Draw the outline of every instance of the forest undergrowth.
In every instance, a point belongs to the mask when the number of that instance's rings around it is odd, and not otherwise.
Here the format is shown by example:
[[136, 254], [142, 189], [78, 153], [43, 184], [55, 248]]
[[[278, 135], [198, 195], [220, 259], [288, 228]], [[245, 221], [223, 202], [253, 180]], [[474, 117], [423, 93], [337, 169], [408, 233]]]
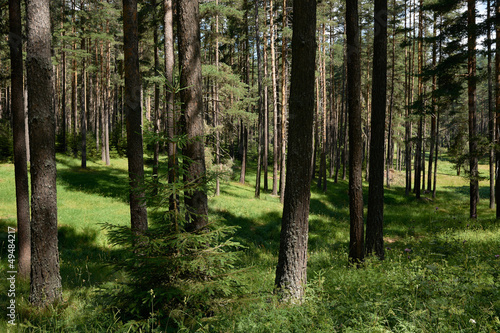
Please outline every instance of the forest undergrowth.
[[[404, 196], [404, 184], [398, 183], [399, 173], [395, 171], [395, 184], [385, 190], [385, 206], [384, 233], [386, 260], [368, 258], [360, 268], [348, 268], [347, 248], [349, 241], [348, 183], [342, 180], [335, 184], [329, 179], [327, 193], [318, 191], [313, 181], [310, 214], [308, 282], [305, 301], [300, 305], [281, 305], [273, 294], [273, 288], [278, 251], [282, 207], [278, 198], [266, 192], [255, 200], [253, 184], [256, 173], [247, 172], [247, 183], [243, 185], [234, 180], [222, 185], [220, 197], [209, 196], [210, 219], [224, 225], [239, 227], [232, 239], [244, 246], [234, 270], [238, 283], [237, 290], [222, 302], [216, 302], [203, 312], [175, 311], [158, 314], [153, 306], [149, 317], [142, 320], [128, 319], [117, 309], [103, 305], [101, 294], [102, 286], [122, 283], [128, 277], [104, 264], [121, 256], [120, 249], [112, 246], [102, 228], [103, 223], [128, 225], [129, 217], [126, 159], [113, 159], [110, 168], [98, 162], [89, 162], [87, 170], [80, 170], [78, 160], [58, 154], [58, 190], [59, 244], [64, 301], [41, 311], [30, 307], [28, 302], [29, 284], [17, 280], [16, 295], [17, 326], [8, 326], [6, 316], [0, 317], [0, 330], [6, 332], [149, 332], [475, 332], [500, 332], [500, 225], [489, 206], [489, 190], [487, 180], [480, 182], [480, 202], [477, 221], [469, 219], [468, 180], [457, 176], [451, 164], [445, 160], [439, 162], [437, 198], [427, 194], [420, 200]], [[0, 164], [0, 253], [2, 272], [7, 272], [7, 228], [16, 226], [13, 164]], [[7, 280], [3, 277], [0, 286], [0, 306], [5, 310], [9, 301]], [[481, 165], [480, 171], [487, 175], [487, 165]], [[369, 186], [365, 183], [365, 201]]]

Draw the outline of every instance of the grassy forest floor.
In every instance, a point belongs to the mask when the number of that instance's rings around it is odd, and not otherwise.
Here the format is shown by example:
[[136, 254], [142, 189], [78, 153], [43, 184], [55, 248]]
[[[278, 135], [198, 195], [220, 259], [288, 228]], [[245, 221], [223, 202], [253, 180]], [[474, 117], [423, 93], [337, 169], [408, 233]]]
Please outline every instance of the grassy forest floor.
[[[210, 216], [229, 225], [240, 226], [233, 238], [246, 247], [240, 256], [238, 276], [242, 289], [206, 316], [195, 313], [172, 313], [168, 322], [154, 322], [153, 331], [255, 332], [500, 332], [500, 223], [494, 219], [494, 211], [489, 209], [489, 189], [487, 180], [480, 182], [480, 203], [477, 220], [469, 220], [468, 180], [458, 176], [449, 161], [443, 160], [439, 162], [437, 199], [432, 199], [429, 193], [421, 200], [404, 196], [404, 176], [395, 172], [395, 185], [385, 191], [385, 233], [386, 260], [368, 259], [361, 269], [348, 268], [347, 252], [349, 233], [348, 185], [346, 181], [328, 182], [327, 193], [318, 191], [314, 183], [311, 201], [308, 274], [308, 287], [303, 305], [283, 305], [278, 303], [272, 294], [278, 251], [282, 207], [278, 198], [266, 193], [261, 194], [261, 199], [254, 199], [254, 173], [248, 172], [246, 186], [233, 181], [222, 185], [220, 197], [209, 197]], [[28, 305], [29, 284], [17, 281], [17, 327], [8, 326], [6, 316], [0, 317], [0, 331], [61, 332], [99, 332], [132, 331], [138, 327], [134, 321], [122, 321], [119, 311], [107, 310], [98, 296], [100, 286], [120, 282], [124, 277], [103, 264], [116, 253], [101, 227], [101, 223], [129, 224], [126, 159], [113, 159], [110, 168], [98, 162], [89, 162], [87, 170], [80, 170], [78, 160], [58, 154], [58, 191], [59, 243], [64, 302], [41, 312]], [[0, 164], [0, 253], [2, 273], [7, 269], [7, 227], [16, 225], [15, 210], [14, 169], [12, 164]], [[7, 295], [8, 284], [3, 273], [0, 285], [0, 308], [6, 309], [9, 299]], [[480, 171], [487, 176], [487, 165], [481, 165]], [[365, 196], [369, 187], [365, 183]]]

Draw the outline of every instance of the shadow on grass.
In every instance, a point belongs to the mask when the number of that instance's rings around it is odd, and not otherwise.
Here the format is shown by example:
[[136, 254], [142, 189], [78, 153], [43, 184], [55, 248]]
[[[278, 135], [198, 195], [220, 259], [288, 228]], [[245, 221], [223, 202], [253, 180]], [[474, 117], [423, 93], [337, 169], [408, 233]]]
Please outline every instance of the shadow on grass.
[[122, 201], [128, 204], [129, 198], [129, 192], [128, 175], [126, 171], [108, 166], [104, 167], [99, 166], [86, 169], [82, 169], [62, 159], [57, 158], [58, 163], [67, 167], [59, 169], [57, 176], [59, 184], [71, 191], [78, 191], [91, 194], [96, 194], [101, 196], [114, 198]]
[[101, 231], [97, 229], [88, 229], [78, 232], [73, 228], [66, 226], [59, 226], [58, 233], [60, 260], [60, 267], [63, 289], [76, 289], [82, 287], [96, 286], [108, 281], [113, 273], [113, 269], [106, 265], [111, 259], [119, 256], [119, 251], [114, 249], [100, 247], [96, 245], [98, 235]]

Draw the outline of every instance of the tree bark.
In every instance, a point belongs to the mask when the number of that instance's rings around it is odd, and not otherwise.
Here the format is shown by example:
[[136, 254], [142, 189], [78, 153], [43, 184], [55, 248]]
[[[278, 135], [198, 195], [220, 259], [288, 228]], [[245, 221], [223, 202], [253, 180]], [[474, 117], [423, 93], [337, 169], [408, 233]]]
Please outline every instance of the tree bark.
[[313, 118], [314, 110], [314, 87], [316, 42], [315, 38], [316, 26], [316, 0], [295, 0], [293, 4], [294, 18], [292, 45], [292, 69], [291, 78], [289, 134], [288, 140], [289, 146], [289, 153], [287, 161], [288, 175], [286, 179], [286, 185], [280, 241], [280, 247], [275, 284], [284, 301], [299, 302], [303, 299], [305, 285], [307, 281], [307, 256], [308, 222], [310, 198]]
[[55, 156], [55, 115], [52, 108], [52, 100], [53, 96], [52, 85], [51, 40], [50, 9], [48, 0], [27, 0], [27, 29], [28, 37], [26, 62], [27, 72], [28, 94], [29, 130], [30, 142], [37, 142], [30, 147], [31, 165], [31, 284], [30, 301], [33, 305], [42, 307], [60, 300], [62, 296], [58, 246], [57, 221], [56, 161]]
[[[165, 105], [167, 136], [170, 139], [167, 144], [168, 156], [168, 182], [171, 184], [175, 183], [178, 177], [176, 173], [175, 166], [177, 163], [176, 153], [177, 155], [177, 146], [173, 139], [177, 134], [177, 119], [175, 103], [174, 65], [175, 59], [173, 25], [173, 5], [172, 0], [164, 0], [164, 25], [165, 59], [165, 79], [166, 83], [165, 90], [166, 105]], [[177, 199], [173, 193], [169, 198], [169, 210], [174, 211], [178, 211], [177, 203]]]
[[349, 191], [350, 213], [350, 232], [349, 259], [350, 263], [358, 263], [364, 260], [364, 236], [362, 177], [362, 160], [363, 150], [362, 143], [361, 110], [360, 98], [361, 88], [360, 47], [360, 36], [358, 22], [358, 0], [346, 1], [346, 23], [347, 45], [347, 102], [349, 117]]
[[23, 67], [23, 60], [22, 49], [23, 43], [22, 36], [21, 5], [20, 0], [9, 0], [9, 21], [10, 29], [9, 40], [11, 64], [11, 105], [13, 128], [13, 146], [15, 173], [16, 199], [17, 225], [18, 249], [18, 268], [20, 277], [26, 279], [30, 277], [31, 251], [30, 247], [30, 217], [29, 194], [29, 186], [27, 166], [27, 154], [25, 116], [24, 108]]
[[[87, 127], [87, 111], [86, 88], [86, 79], [87, 75], [86, 70], [86, 59], [84, 56], [82, 59], [81, 86], [80, 88], [81, 106], [81, 156], [81, 168], [84, 169], [86, 168], [87, 158], [86, 139]], [[81, 45], [81, 49], [85, 51], [86, 49], [86, 39], [82, 37]]]
[[423, 0], [420, 0], [419, 12], [418, 57], [418, 104], [418, 123], [416, 143], [415, 150], [415, 172], [414, 189], [417, 200], [421, 197], [421, 186], [422, 164], [422, 149], [423, 127], [423, 114], [424, 110], [423, 91], [423, 79], [422, 75], [423, 65], [423, 9]]
[[479, 199], [478, 168], [477, 145], [477, 138], [476, 101], [476, 58], [475, 54], [476, 44], [475, 0], [468, 0], [468, 99], [469, 121], [469, 138], [470, 170], [470, 218], [474, 219], [477, 218], [477, 206]]
[[278, 158], [279, 154], [278, 135], [278, 98], [277, 93], [276, 62], [275, 39], [274, 14], [273, 0], [270, 0], [270, 20], [269, 27], [270, 25], [271, 53], [271, 73], [273, 100], [273, 177], [272, 194], [277, 196], [278, 192]]
[[[202, 185], [206, 175], [205, 165], [203, 115], [201, 64], [200, 43], [199, 10], [198, 0], [177, 0], [178, 18], [178, 34], [180, 81], [181, 90], [180, 95], [183, 110], [181, 116], [181, 126], [183, 131], [187, 136], [188, 141], [182, 153], [191, 160], [187, 167], [186, 181]], [[189, 195], [184, 198], [188, 212], [188, 222], [187, 229], [196, 230], [203, 228], [208, 222], [207, 194], [201, 188], [197, 188]]]
[[492, 72], [491, 32], [491, 23], [489, 22], [491, 18], [491, 1], [489, 0], [487, 2], [487, 19], [488, 23], [487, 28], [487, 32], [488, 50], [487, 54], [488, 98], [488, 117], [489, 119], [488, 124], [489, 140], [491, 145], [489, 153], [489, 161], [490, 183], [490, 209], [495, 209], [495, 150], [494, 146], [495, 142], [495, 121], [493, 99]]
[[123, 20], [125, 60], [125, 96], [124, 110], [126, 115], [128, 167], [130, 183], [130, 199], [131, 227], [134, 232], [139, 233], [143, 233], [148, 229], [147, 212], [145, 201], [145, 194], [142, 186], [144, 179], [143, 144], [142, 136], [141, 81], [139, 70], [138, 43], [137, 0], [123, 0]]
[[259, 16], [258, 10], [259, 4], [258, 0], [255, 0], [255, 33], [257, 61], [257, 79], [258, 89], [257, 91], [258, 95], [257, 110], [258, 116], [257, 133], [258, 137], [257, 158], [257, 170], [256, 175], [255, 194], [255, 198], [260, 198], [261, 182], [261, 178], [263, 151], [262, 153], [263, 143], [263, 123], [264, 121], [262, 95], [262, 80], [260, 67], [261, 67], [260, 47]]
[[380, 259], [384, 259], [383, 221], [384, 217], [384, 154], [379, 154], [384, 151], [386, 107], [387, 69], [387, 0], [375, 0], [374, 13], [374, 26], [377, 33], [374, 37], [373, 70], [372, 101], [371, 133], [370, 148], [370, 172], [368, 208], [366, 231], [366, 254], [370, 254], [374, 251]]
[[[286, 107], [287, 103], [287, 66], [286, 62], [287, 54], [287, 39], [283, 37], [282, 42], [282, 72], [281, 93], [282, 97], [281, 118], [281, 139], [280, 178], [280, 202], [283, 203], [284, 201], [285, 190], [286, 180], [286, 148], [287, 140], [286, 142], [287, 124], [287, 111]], [[287, 0], [283, 0], [283, 9], [282, 22], [283, 30], [287, 25]]]

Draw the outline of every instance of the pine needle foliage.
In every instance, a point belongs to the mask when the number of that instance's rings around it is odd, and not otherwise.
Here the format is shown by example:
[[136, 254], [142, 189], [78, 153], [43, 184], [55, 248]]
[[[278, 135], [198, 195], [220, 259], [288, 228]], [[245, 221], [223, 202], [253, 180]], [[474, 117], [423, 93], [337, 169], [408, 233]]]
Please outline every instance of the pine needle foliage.
[[[226, 298], [238, 291], [238, 284], [233, 267], [238, 258], [238, 250], [242, 246], [230, 238], [237, 227], [222, 225], [216, 222], [210, 222], [205, 228], [195, 231], [186, 231], [185, 227], [188, 223], [183, 198], [202, 186], [205, 191], [207, 178], [200, 183], [184, 182], [185, 165], [188, 159], [179, 152], [176, 168], [176, 180], [170, 184], [165, 177], [159, 177], [158, 182], [145, 182], [146, 193], [158, 193], [149, 195], [147, 200], [152, 222], [147, 232], [137, 235], [130, 227], [107, 224], [103, 226], [112, 244], [121, 249], [122, 255], [110, 263], [115, 269], [124, 272], [126, 279], [120, 283], [104, 290], [105, 298], [110, 308], [118, 308], [127, 319], [141, 320], [155, 318], [169, 319], [174, 313], [190, 311], [195, 311], [202, 316], [208, 316], [213, 313], [213, 308], [225, 302]], [[169, 210], [169, 198], [173, 195], [177, 200], [177, 209]], [[180, 147], [185, 146], [186, 138], [181, 136], [174, 139]]]

